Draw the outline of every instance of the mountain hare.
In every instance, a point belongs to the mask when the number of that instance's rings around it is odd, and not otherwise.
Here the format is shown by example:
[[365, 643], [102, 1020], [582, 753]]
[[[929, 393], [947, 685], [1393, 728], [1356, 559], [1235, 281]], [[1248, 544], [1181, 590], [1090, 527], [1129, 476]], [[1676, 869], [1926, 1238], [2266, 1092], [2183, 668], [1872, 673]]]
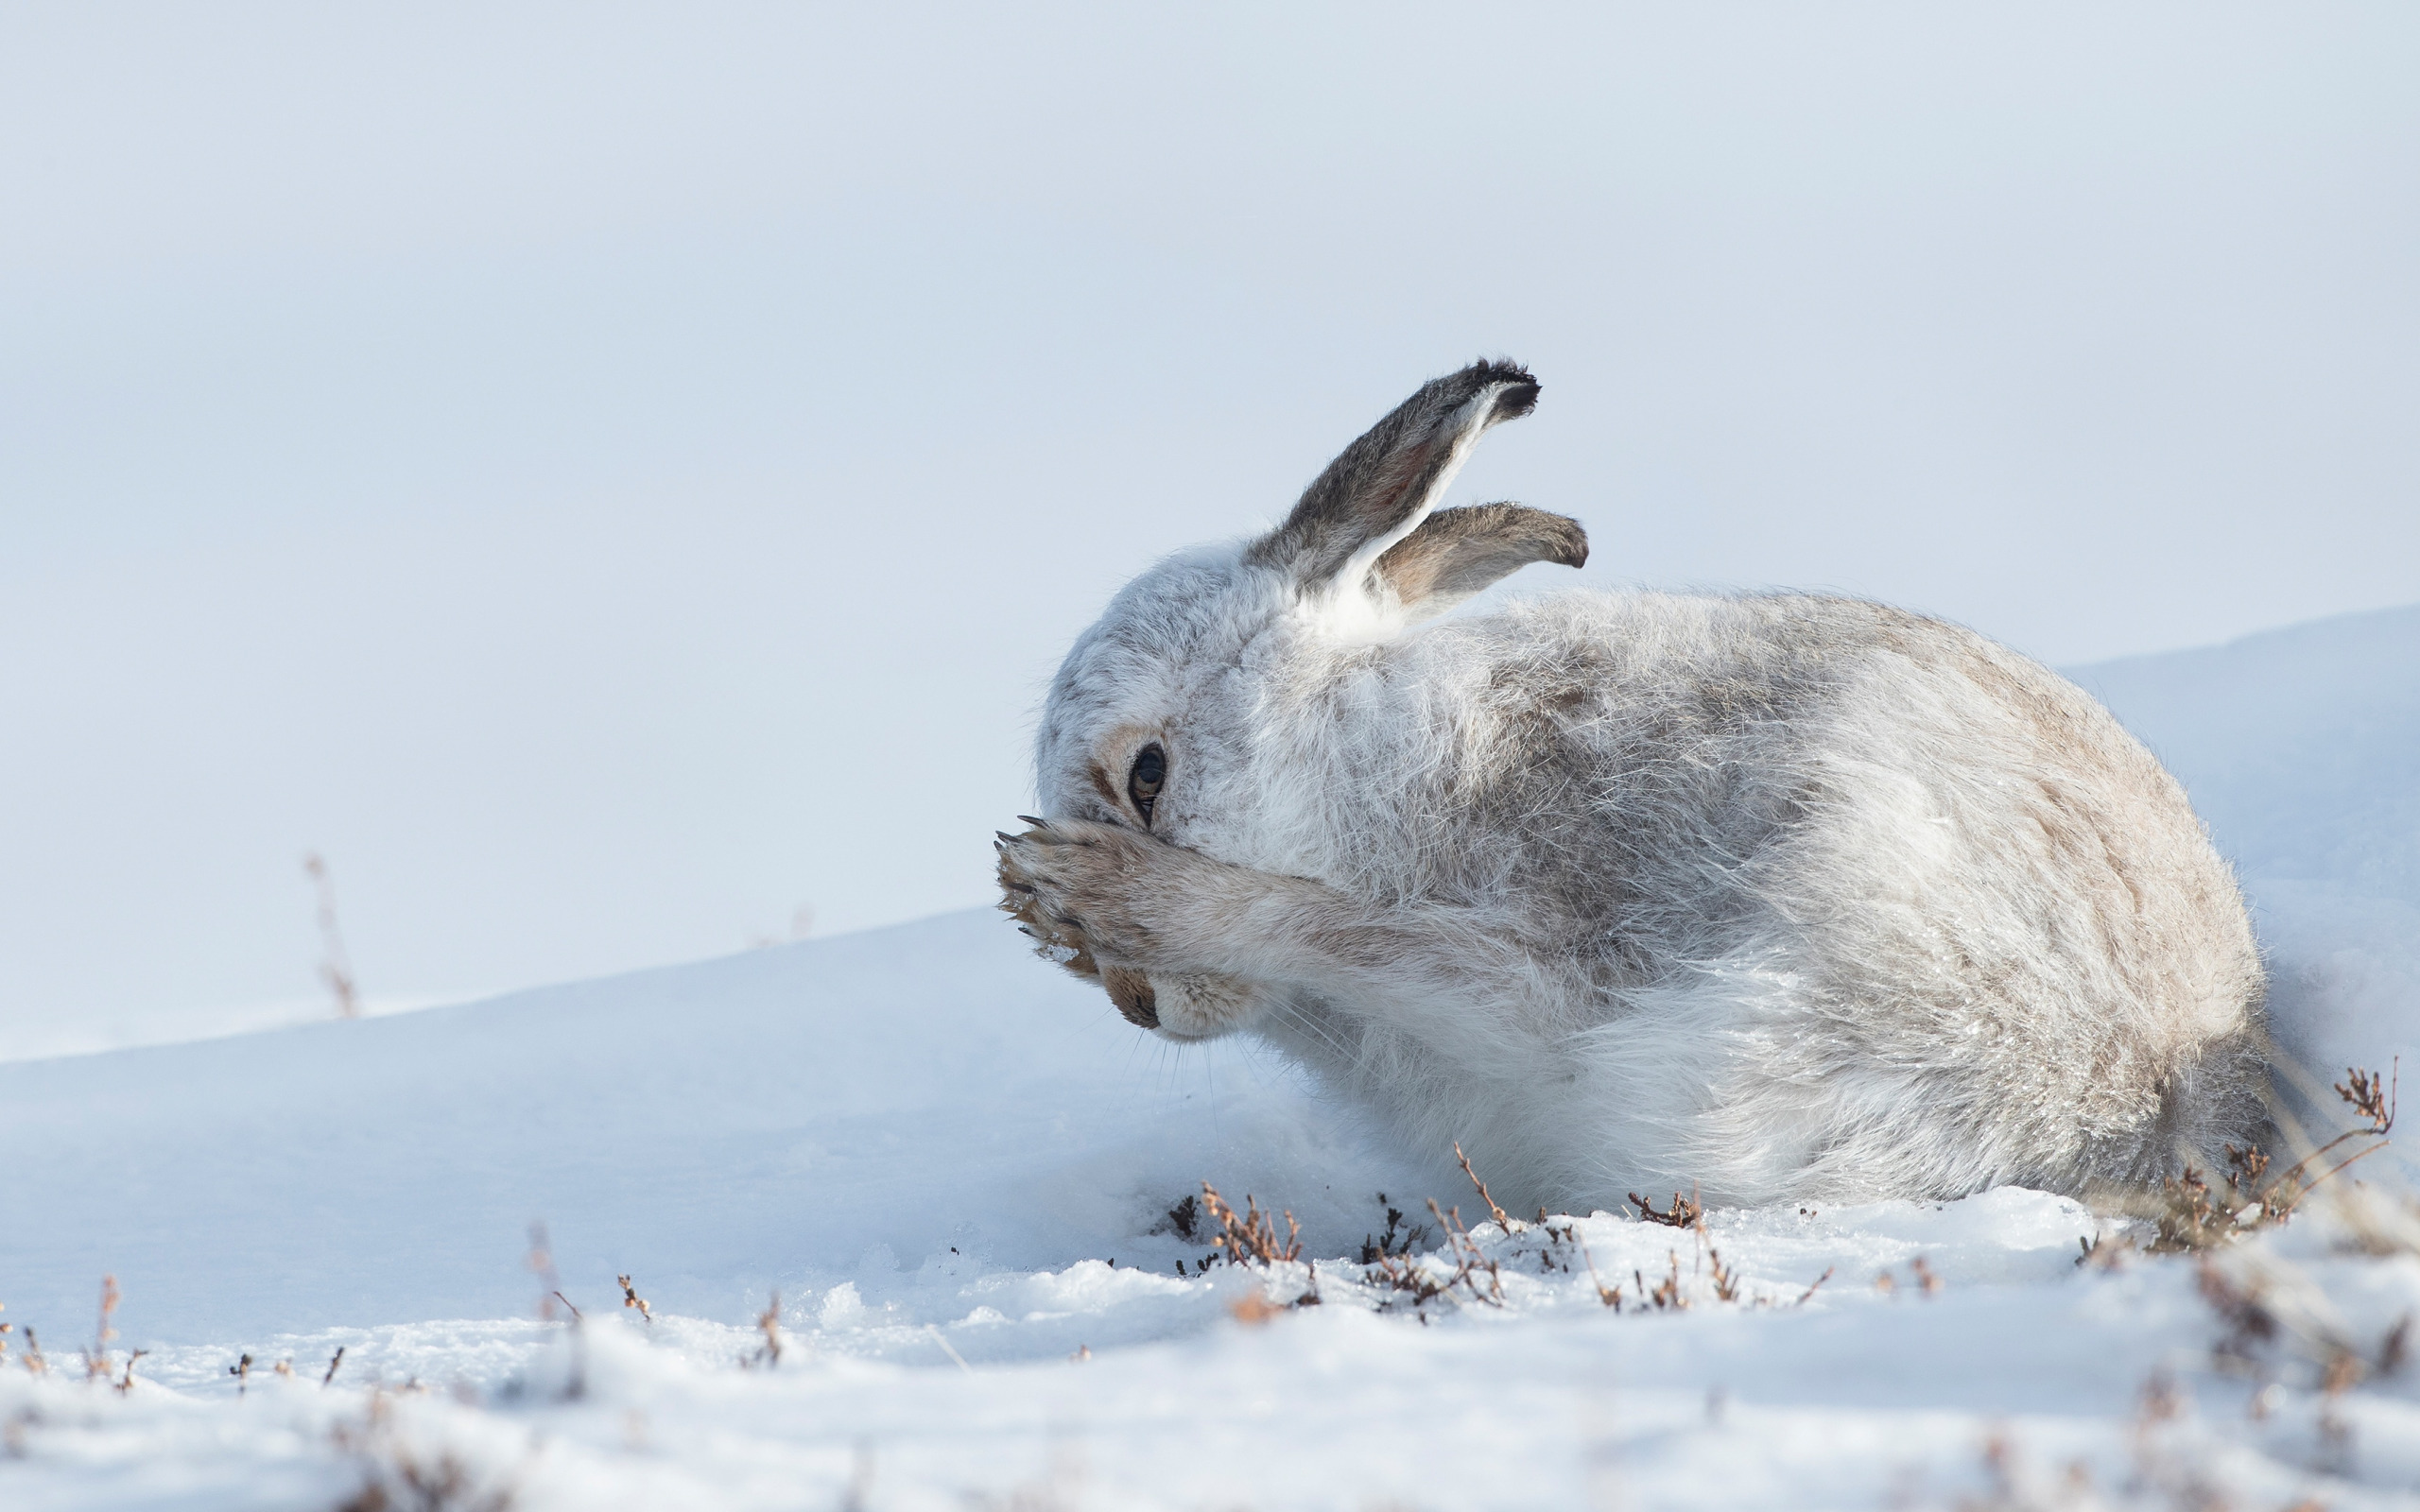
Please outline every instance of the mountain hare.
[[1582, 563], [1585, 535], [1574, 521], [1508, 503], [1439, 510], [1438, 500], [1484, 430], [1533, 407], [1539, 385], [1520, 367], [1484, 361], [1426, 385], [1331, 462], [1272, 533], [1169, 558], [1127, 586], [1072, 649], [1051, 685], [1036, 745], [1042, 819], [998, 844], [1004, 904], [1063, 966], [1100, 979], [1126, 1019], [1179, 1041], [1252, 1031], [1426, 1153], [1461, 1143], [1508, 1202], [1579, 1211], [1675, 1187], [1724, 1204], [1954, 1195], [2009, 1182], [2070, 1193], [2143, 1180], [2262, 1128], [2263, 974], [2238, 890], [2171, 776], [2091, 697], [2046, 668], [1962, 627], [1856, 599], [1797, 594], [1563, 593], [1443, 620], [1438, 614], [1528, 562]]

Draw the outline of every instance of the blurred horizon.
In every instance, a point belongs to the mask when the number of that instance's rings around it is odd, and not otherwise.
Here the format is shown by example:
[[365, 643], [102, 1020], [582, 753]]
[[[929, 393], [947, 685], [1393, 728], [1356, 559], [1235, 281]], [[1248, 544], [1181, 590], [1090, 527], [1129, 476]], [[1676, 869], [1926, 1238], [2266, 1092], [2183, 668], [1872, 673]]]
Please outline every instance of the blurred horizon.
[[20, 8], [0, 25], [0, 1034], [311, 999], [320, 953], [302, 853], [327, 856], [359, 986], [372, 1001], [470, 995], [712, 954], [794, 930], [848, 931], [988, 902], [990, 831], [1027, 802], [1029, 716], [1061, 650], [1120, 582], [1165, 553], [1265, 525], [1337, 449], [1423, 379], [1484, 352], [1527, 361], [1545, 384], [1538, 413], [1490, 437], [1455, 497], [1512, 497], [1581, 518], [1595, 546], [1582, 574], [1530, 570], [1514, 585], [1792, 586], [1864, 593], [1962, 621], [2062, 666], [2204, 644], [2319, 617], [2420, 601], [2420, 14], [2390, 6], [1772, 9], [1564, 8], [1483, 19], [1438, 9], [1087, 9], [441, 7], [389, 10]]

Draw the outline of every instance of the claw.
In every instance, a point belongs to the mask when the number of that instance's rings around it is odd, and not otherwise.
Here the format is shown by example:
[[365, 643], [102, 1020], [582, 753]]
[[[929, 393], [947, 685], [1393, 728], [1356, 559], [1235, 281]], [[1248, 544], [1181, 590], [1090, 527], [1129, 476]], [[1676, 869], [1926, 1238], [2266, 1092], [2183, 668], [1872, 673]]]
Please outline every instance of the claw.
[[1047, 821], [1043, 818], [1027, 815], [1016, 816], [1020, 820], [1037, 829], [1047, 827]]
[[1014, 844], [1019, 837], [1007, 833], [995, 831], [996, 841], [995, 845], [1003, 847], [1007, 844]]

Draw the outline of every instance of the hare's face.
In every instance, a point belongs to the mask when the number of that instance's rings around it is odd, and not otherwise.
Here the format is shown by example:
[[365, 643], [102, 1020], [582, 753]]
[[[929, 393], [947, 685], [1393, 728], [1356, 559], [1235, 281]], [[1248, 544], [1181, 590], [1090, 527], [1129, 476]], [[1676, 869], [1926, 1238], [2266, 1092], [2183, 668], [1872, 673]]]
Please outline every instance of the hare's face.
[[1585, 537], [1573, 521], [1506, 503], [1439, 511], [1438, 501], [1484, 430], [1532, 407], [1538, 386], [1522, 369], [1484, 361], [1426, 385], [1341, 453], [1312, 484], [1281, 526], [1248, 544], [1184, 553], [1162, 562], [1127, 586], [1071, 651], [1052, 684], [1038, 738], [1038, 794], [1048, 816], [1141, 827], [1178, 844], [1201, 843], [1219, 833], [1238, 840], [1253, 798], [1288, 774], [1247, 770], [1255, 751], [1250, 721], [1269, 704], [1268, 675], [1299, 638], [1340, 626], [1391, 627], [1441, 611], [1528, 562], [1551, 559], [1577, 566], [1586, 558]]
[[1145, 830], [1172, 843], [1197, 846], [1235, 824], [1237, 788], [1246, 785], [1242, 661], [1284, 609], [1283, 584], [1230, 548], [1188, 554], [1164, 561], [1129, 585], [1071, 651], [1052, 683], [1037, 741], [1038, 795], [1051, 818], [1079, 818]]

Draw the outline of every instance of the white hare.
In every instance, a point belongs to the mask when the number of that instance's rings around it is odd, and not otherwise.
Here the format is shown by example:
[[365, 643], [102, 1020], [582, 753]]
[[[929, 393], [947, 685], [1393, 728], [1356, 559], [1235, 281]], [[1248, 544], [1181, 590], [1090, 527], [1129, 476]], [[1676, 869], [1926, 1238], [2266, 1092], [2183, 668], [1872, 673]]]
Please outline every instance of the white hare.
[[2262, 1129], [2263, 974], [2238, 887], [2171, 776], [2095, 701], [2046, 668], [1962, 627], [1856, 599], [1791, 594], [1707, 596], [1567, 592], [1470, 616], [1435, 616], [1529, 561], [1582, 562], [1586, 540], [1575, 522], [1507, 503], [1439, 511], [1437, 501], [1483, 431], [1533, 407], [1538, 385], [1519, 367], [1484, 362], [1427, 384], [1330, 464], [1278, 529], [1253, 541], [1176, 555], [1132, 582], [1072, 649], [1051, 686], [1037, 742], [1042, 820], [999, 844], [1006, 904], [1070, 969], [1099, 976], [1127, 1019], [1178, 1040], [1250, 1031], [1291, 1055], [1423, 1153], [1461, 1142], [1507, 1201], [1581, 1211], [1674, 1187], [1727, 1203], [1959, 1194], [2011, 1181], [2071, 1194], [2144, 1179]]

